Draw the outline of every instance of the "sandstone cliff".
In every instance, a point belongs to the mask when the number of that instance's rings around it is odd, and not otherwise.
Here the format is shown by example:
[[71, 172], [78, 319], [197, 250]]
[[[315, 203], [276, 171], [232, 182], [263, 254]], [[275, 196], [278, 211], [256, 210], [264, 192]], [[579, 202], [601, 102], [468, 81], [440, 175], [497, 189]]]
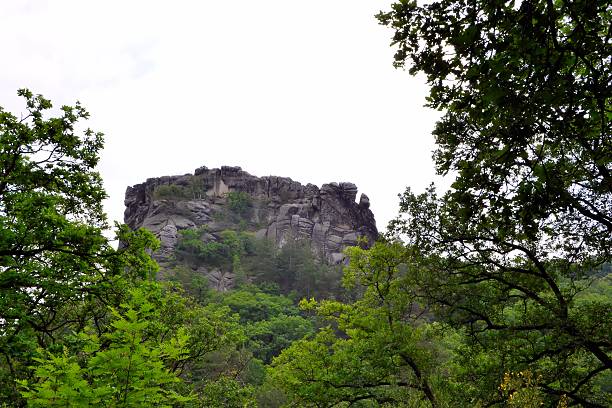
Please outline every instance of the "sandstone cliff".
[[162, 263], [172, 258], [180, 235], [179, 230], [206, 226], [205, 240], [215, 240], [218, 232], [232, 227], [237, 221], [226, 218], [229, 197], [236, 192], [249, 197], [249, 211], [245, 213], [240, 228], [250, 230], [259, 238], [267, 238], [281, 247], [290, 239], [308, 239], [312, 248], [323, 259], [332, 264], [343, 262], [342, 250], [347, 246], [356, 244], [361, 236], [370, 242], [376, 239], [377, 233], [374, 217], [369, 208], [369, 199], [364, 193], [356, 203], [357, 186], [348, 182], [324, 184], [319, 188], [312, 184], [303, 185], [289, 178], [272, 176], [256, 177], [237, 167], [224, 166], [219, 169], [197, 168], [194, 174], [147, 179], [145, 183], [126, 188], [124, 221], [133, 229], [144, 227], [153, 232], [161, 241], [161, 248], [153, 256]]

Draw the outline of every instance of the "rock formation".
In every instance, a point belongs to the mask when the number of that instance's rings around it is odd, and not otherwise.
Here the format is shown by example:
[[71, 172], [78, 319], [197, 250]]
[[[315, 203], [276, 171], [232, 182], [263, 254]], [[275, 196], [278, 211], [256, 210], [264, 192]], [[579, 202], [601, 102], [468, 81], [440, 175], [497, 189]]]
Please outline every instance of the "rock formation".
[[[179, 238], [179, 230], [206, 226], [208, 239], [214, 240], [217, 233], [228, 228], [228, 220], [221, 216], [227, 212], [229, 194], [236, 192], [248, 194], [250, 207], [246, 220], [242, 221], [257, 237], [271, 239], [281, 248], [289, 239], [306, 239], [310, 241], [312, 249], [330, 263], [341, 263], [344, 259], [342, 252], [345, 247], [357, 244], [359, 238], [363, 237], [369, 242], [373, 242], [378, 234], [368, 198], [364, 193], [356, 203], [357, 186], [349, 182], [325, 184], [320, 188], [312, 184], [303, 185], [289, 178], [272, 176], [256, 177], [237, 167], [224, 166], [219, 169], [197, 168], [193, 174], [152, 178], [143, 183], [126, 188], [124, 221], [133, 229], [144, 227], [153, 232], [161, 241], [161, 248], [153, 256], [162, 263], [172, 258]], [[224, 277], [213, 277], [220, 271], [210, 271], [207, 275], [215, 281]]]

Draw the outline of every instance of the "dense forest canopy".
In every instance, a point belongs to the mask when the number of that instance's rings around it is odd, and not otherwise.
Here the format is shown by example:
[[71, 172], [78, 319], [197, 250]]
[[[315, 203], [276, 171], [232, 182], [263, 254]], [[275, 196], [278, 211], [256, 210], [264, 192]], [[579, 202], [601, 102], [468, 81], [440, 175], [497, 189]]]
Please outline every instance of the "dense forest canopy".
[[[401, 0], [376, 17], [394, 30], [395, 65], [426, 76], [430, 89], [427, 105], [444, 112], [434, 131], [438, 147], [433, 154], [438, 171], [456, 178], [449, 191], [438, 193], [433, 185], [422, 194], [407, 190], [400, 198], [400, 213], [377, 243], [347, 248], [348, 263], [341, 270], [318, 259], [307, 242], [293, 239], [280, 248], [243, 230], [250, 207], [248, 194], [227, 194], [229, 227], [214, 242], [205, 240], [206, 228], [182, 230], [176, 255], [194, 268], [177, 265], [162, 281], [155, 278], [158, 266], [150, 256], [159, 244], [150, 232], [115, 226], [121, 246], [115, 250], [104, 234], [108, 227], [101, 203], [105, 195], [96, 167], [102, 147], [102, 135], [91, 130], [77, 131], [88, 114], [82, 106], [63, 107], [58, 117], [49, 116], [50, 100], [21, 89], [28, 113], [20, 118], [0, 108], [0, 406], [124, 407], [159, 406], [253, 407], [432, 407], [462, 406], [557, 407], [604, 407], [612, 405], [612, 188], [611, 79], [612, 8], [603, 0], [565, 2], [558, 0], [490, 1], [441, 0], [424, 4]], [[202, 265], [229, 268], [238, 276], [234, 289], [219, 293], [192, 270]], [[197, 192], [165, 187], [154, 192], [160, 200], [185, 195], [197, 199]]]

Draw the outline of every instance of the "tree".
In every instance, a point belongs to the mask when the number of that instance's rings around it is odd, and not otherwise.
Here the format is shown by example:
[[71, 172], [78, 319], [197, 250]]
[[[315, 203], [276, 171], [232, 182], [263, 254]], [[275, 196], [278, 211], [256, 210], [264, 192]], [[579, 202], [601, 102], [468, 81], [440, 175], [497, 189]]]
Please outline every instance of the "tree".
[[179, 379], [176, 372], [171, 370], [189, 357], [189, 339], [184, 326], [172, 331], [161, 320], [161, 308], [154, 304], [157, 297], [163, 297], [160, 284], [150, 283], [131, 290], [127, 301], [118, 309], [111, 308], [112, 316], [108, 331], [99, 336], [95, 327], [89, 326], [77, 335], [71, 353], [66, 346], [62, 354], [56, 355], [46, 350], [40, 350], [44, 357], [36, 358], [35, 380], [20, 382], [23, 388], [22, 395], [28, 399], [28, 406], [37, 407], [91, 407], [104, 406], [109, 407], [178, 406], [192, 399], [178, 394], [172, 387]]
[[280, 279], [281, 272], [277, 261], [278, 249], [275, 243], [271, 240], [264, 238], [254, 240], [253, 256], [245, 258], [244, 265], [250, 275], [258, 284], [265, 283], [278, 282]]
[[438, 198], [434, 188], [419, 196], [408, 190], [401, 199], [401, 217], [392, 225], [393, 232], [419, 251], [423, 266], [432, 272], [419, 283], [422, 297], [435, 307], [438, 316], [469, 330], [474, 342], [499, 355], [498, 376], [507, 365], [513, 372], [529, 368], [543, 379], [538, 387], [554, 401], [564, 394], [573, 402], [588, 406], [605, 406], [609, 401], [598, 385], [612, 374], [611, 299], [593, 299], [582, 295], [596, 277], [590, 274], [612, 259], [612, 134], [610, 126], [612, 85], [610, 48], [612, 11], [607, 1], [525, 0], [521, 2], [442, 0], [419, 6], [413, 1], [396, 1], [391, 11], [378, 14], [380, 22], [394, 28], [395, 63], [399, 68], [409, 62], [411, 74], [424, 73], [430, 86], [428, 106], [445, 112], [434, 131], [438, 147], [433, 156], [439, 173], [457, 175], [450, 191]]
[[202, 392], [203, 396], [201, 400], [202, 406], [211, 407], [244, 408], [252, 408], [257, 407], [254, 395], [254, 391], [253, 387], [243, 385], [234, 379], [227, 377], [222, 377], [217, 380], [207, 382]]
[[253, 322], [247, 325], [245, 329], [248, 339], [247, 346], [252, 350], [254, 357], [259, 359], [267, 364], [284, 349], [290, 346], [293, 342], [313, 333], [313, 323], [309, 320], [301, 316], [289, 316], [282, 314], [264, 320]]
[[240, 316], [241, 323], [246, 324], [266, 320], [283, 315], [289, 315], [287, 316], [297, 315], [299, 311], [294, 305], [292, 300], [282, 295], [274, 295], [266, 293], [253, 286], [246, 286], [223, 295], [220, 303], [228, 306], [232, 311]]
[[252, 202], [252, 198], [247, 192], [237, 191], [232, 192], [228, 192], [226, 195], [227, 205], [233, 218], [236, 222], [249, 217], [252, 210], [253, 203]]
[[286, 296], [269, 294], [252, 285], [246, 285], [241, 288], [222, 295], [219, 300], [220, 304], [227, 305], [239, 318], [247, 339], [245, 345], [252, 353], [254, 357], [267, 363], [283, 349], [287, 347], [293, 342], [313, 332], [313, 323], [308, 319], [299, 315], [299, 310], [294, 305], [292, 300]]
[[328, 407], [344, 406], [431, 407], [445, 406], [458, 394], [457, 401], [465, 403], [467, 394], [452, 389], [454, 384], [452, 355], [444, 342], [455, 333], [440, 323], [430, 323], [423, 319], [424, 311], [415, 303], [412, 282], [419, 269], [407, 270], [405, 262], [409, 259], [409, 250], [399, 243], [389, 244], [380, 242], [367, 251], [357, 247], [346, 250], [351, 260], [345, 271], [344, 283], [347, 287], [364, 285], [363, 297], [353, 303], [325, 300], [320, 302], [303, 300], [300, 305], [307, 310], [313, 310], [329, 324], [315, 335], [296, 341], [274, 359], [270, 373], [271, 380], [285, 391], [290, 401], [297, 406]]
[[154, 274], [157, 267], [145, 250], [157, 245], [152, 235], [143, 231], [131, 232], [123, 226], [117, 231], [125, 245], [120, 251], [114, 250], [102, 232], [107, 226], [101, 203], [105, 195], [99, 174], [94, 170], [102, 144], [102, 134], [87, 130], [78, 133], [79, 120], [87, 119], [89, 113], [79, 104], [61, 107], [61, 116], [46, 118], [45, 114], [52, 106], [48, 100], [27, 90], [21, 90], [17, 93], [25, 98], [27, 114], [19, 119], [0, 108], [0, 356], [0, 403], [21, 404], [15, 385], [15, 379], [24, 378], [31, 374], [30, 366], [37, 347], [47, 348], [62, 342], [66, 332], [84, 327], [90, 319], [97, 319], [106, 313], [104, 304], [118, 304], [126, 292], [126, 285], [117, 284], [117, 280], [137, 280]]
[[157, 406], [206, 406], [227, 391], [227, 401], [251, 401], [253, 390], [241, 377], [251, 375], [246, 364], [252, 357], [243, 347], [246, 339], [237, 314], [231, 313], [229, 307], [214, 303], [204, 306], [187, 297], [175, 284], [145, 281], [129, 288], [121, 304], [107, 307], [107, 315], [90, 322], [81, 331], [64, 334], [62, 346], [37, 350], [33, 366], [34, 372], [30, 379], [20, 381], [22, 394], [31, 406], [95, 406], [124, 407]]
[[0, 109], [0, 352], [10, 361], [6, 344], [15, 340], [26, 327], [35, 328], [40, 334], [39, 342], [45, 342], [55, 327], [60, 324], [55, 317], [67, 302], [82, 297], [82, 275], [95, 275], [96, 257], [107, 250], [107, 242], [100, 232], [106, 224], [101, 208], [101, 201], [105, 196], [99, 175], [92, 170], [97, 163], [97, 153], [102, 146], [102, 135], [87, 129], [83, 138], [74, 133], [77, 120], [87, 118], [87, 112], [79, 105], [62, 108], [63, 116], [45, 120], [42, 113], [51, 107], [50, 101], [21, 89], [18, 93], [26, 99], [27, 115], [20, 119]]

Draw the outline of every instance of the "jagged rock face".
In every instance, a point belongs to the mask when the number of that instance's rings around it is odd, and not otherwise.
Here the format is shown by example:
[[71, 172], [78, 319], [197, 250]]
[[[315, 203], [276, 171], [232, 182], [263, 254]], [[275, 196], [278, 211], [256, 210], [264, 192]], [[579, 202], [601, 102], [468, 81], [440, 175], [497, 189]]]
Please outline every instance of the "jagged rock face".
[[[227, 194], [233, 192], [248, 193], [252, 200], [252, 210], [249, 215], [249, 225], [258, 238], [267, 238], [282, 246], [290, 239], [300, 238], [310, 240], [312, 248], [330, 263], [340, 263], [343, 259], [342, 251], [346, 246], [355, 245], [360, 237], [364, 237], [372, 243], [378, 235], [368, 196], [362, 194], [358, 204], [356, 200], [357, 188], [353, 183], [335, 183], [325, 184], [320, 188], [312, 184], [303, 185], [288, 178], [272, 176], [256, 177], [236, 167], [223, 166], [219, 169], [198, 168], [193, 175], [171, 176], [149, 179], [144, 183], [126, 188], [124, 221], [133, 229], [144, 227], [153, 232], [161, 241], [161, 248], [153, 256], [161, 262], [172, 257], [179, 237], [179, 230], [206, 225], [212, 240], [216, 233], [228, 227], [216, 214], [222, 214], [227, 205]], [[181, 188], [182, 197], [160, 197], [161, 186]], [[215, 271], [214, 282], [231, 282], [219, 271]]]

